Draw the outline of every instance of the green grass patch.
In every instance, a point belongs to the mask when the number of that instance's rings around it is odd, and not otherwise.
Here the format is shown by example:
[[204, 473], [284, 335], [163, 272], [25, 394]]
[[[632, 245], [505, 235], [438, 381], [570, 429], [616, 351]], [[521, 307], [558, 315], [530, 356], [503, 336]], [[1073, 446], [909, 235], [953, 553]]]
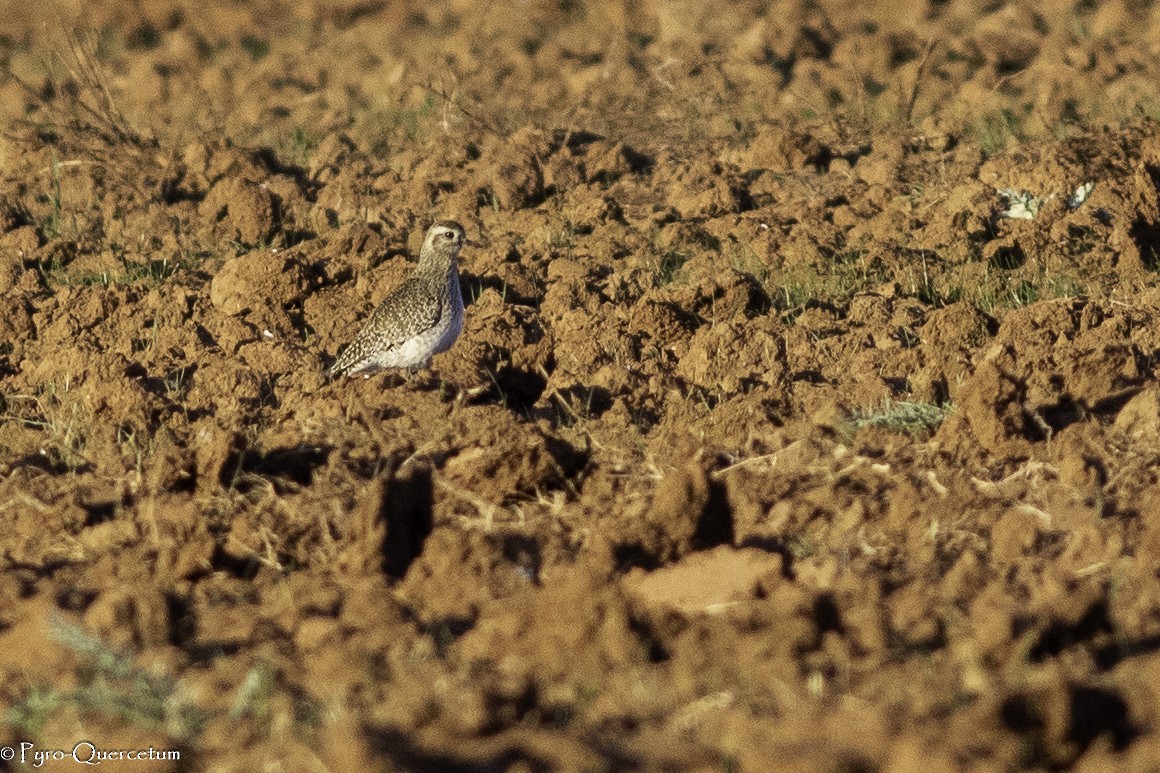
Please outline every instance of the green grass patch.
[[26, 738], [38, 738], [47, 720], [65, 704], [74, 704], [80, 709], [118, 718], [132, 725], [165, 732], [179, 740], [192, 739], [200, 730], [206, 718], [184, 695], [174, 680], [164, 673], [149, 673], [134, 664], [129, 656], [113, 649], [101, 639], [62, 619], [52, 621], [52, 636], [77, 656], [79, 661], [77, 686], [67, 691], [41, 687], [32, 689], [5, 712], [5, 719]]
[[149, 287], [154, 287], [163, 283], [183, 268], [190, 268], [185, 260], [171, 260], [167, 257], [155, 260], [131, 261], [122, 256], [119, 260], [121, 268], [107, 271], [81, 271], [73, 269], [58, 254], [54, 254], [49, 260], [37, 262], [37, 269], [47, 285], [55, 287], [70, 287], [126, 285], [144, 284]]
[[855, 296], [889, 280], [890, 276], [881, 261], [863, 249], [843, 249], [830, 252], [822, 266], [808, 265], [795, 266], [777, 273], [774, 282], [767, 281], [762, 284], [776, 309], [784, 313], [800, 312], [812, 303], [826, 303], [844, 307]]
[[937, 405], [930, 403], [902, 401], [888, 401], [880, 407], [856, 411], [851, 418], [850, 423], [855, 429], [874, 427], [916, 436], [932, 434], [952, 411], [950, 404]]
[[437, 96], [428, 92], [418, 103], [412, 105], [390, 106], [368, 106], [362, 118], [356, 125], [356, 133], [368, 139], [369, 155], [376, 156], [388, 152], [397, 143], [401, 141], [423, 144], [429, 138], [437, 110]]
[[648, 264], [653, 273], [655, 286], [661, 287], [669, 284], [679, 278], [681, 269], [691, 256], [687, 251], [674, 248], [650, 252]]
[[1006, 108], [1000, 110], [984, 114], [968, 128], [974, 141], [987, 156], [996, 154], [1025, 139], [1027, 135], [1024, 118], [1019, 116], [1014, 109]]

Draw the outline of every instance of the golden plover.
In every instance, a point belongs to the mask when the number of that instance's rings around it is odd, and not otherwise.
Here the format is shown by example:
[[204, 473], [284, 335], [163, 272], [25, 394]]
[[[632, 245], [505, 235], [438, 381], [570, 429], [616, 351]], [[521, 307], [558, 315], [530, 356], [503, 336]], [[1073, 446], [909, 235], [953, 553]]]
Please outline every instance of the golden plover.
[[437, 221], [426, 233], [417, 266], [410, 276], [377, 307], [358, 334], [330, 368], [327, 374], [332, 377], [361, 374], [365, 377], [389, 368], [406, 368], [410, 372], [427, 365], [433, 356], [450, 348], [462, 331], [464, 312], [456, 258], [466, 241], [464, 228], [457, 221]]

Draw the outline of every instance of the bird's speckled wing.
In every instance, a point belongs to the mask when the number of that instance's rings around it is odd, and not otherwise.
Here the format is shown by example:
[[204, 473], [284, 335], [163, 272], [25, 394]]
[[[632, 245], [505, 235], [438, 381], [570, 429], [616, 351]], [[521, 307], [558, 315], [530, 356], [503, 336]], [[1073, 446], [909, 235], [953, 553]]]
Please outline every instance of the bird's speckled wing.
[[435, 289], [412, 277], [397, 288], [377, 307], [350, 345], [345, 349], [328, 371], [332, 377], [346, 374], [367, 360], [402, 345], [411, 339], [434, 327], [442, 314], [442, 299]]

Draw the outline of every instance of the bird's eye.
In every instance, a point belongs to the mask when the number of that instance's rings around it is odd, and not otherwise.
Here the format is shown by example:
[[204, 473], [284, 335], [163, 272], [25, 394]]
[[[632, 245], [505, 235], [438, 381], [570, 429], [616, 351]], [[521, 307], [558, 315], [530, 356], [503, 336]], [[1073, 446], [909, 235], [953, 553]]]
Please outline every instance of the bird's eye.
[[445, 237], [448, 239], [453, 239], [454, 237], [454, 233], [449, 231], [445, 233]]

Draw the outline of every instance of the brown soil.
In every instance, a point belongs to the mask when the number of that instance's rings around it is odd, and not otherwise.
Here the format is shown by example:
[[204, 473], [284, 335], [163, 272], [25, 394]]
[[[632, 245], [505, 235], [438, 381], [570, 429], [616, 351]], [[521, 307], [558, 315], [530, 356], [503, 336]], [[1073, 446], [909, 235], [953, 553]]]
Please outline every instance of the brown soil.
[[[746, 3], [451, 3], [327, 1], [7, 4], [0, 16], [0, 520], [0, 699], [8, 707], [0, 742], [181, 749], [186, 770], [870, 770], [1148, 769], [1160, 755], [1160, 449], [1160, 10], [1141, 3], [932, 4]], [[484, 244], [462, 254], [467, 319], [463, 338], [424, 375], [325, 383], [322, 369], [405, 274], [426, 223], [456, 217]], [[1003, 218], [999, 187], [1045, 198], [1033, 220]], [[1090, 180], [1091, 197], [1069, 208], [1069, 193]]]

